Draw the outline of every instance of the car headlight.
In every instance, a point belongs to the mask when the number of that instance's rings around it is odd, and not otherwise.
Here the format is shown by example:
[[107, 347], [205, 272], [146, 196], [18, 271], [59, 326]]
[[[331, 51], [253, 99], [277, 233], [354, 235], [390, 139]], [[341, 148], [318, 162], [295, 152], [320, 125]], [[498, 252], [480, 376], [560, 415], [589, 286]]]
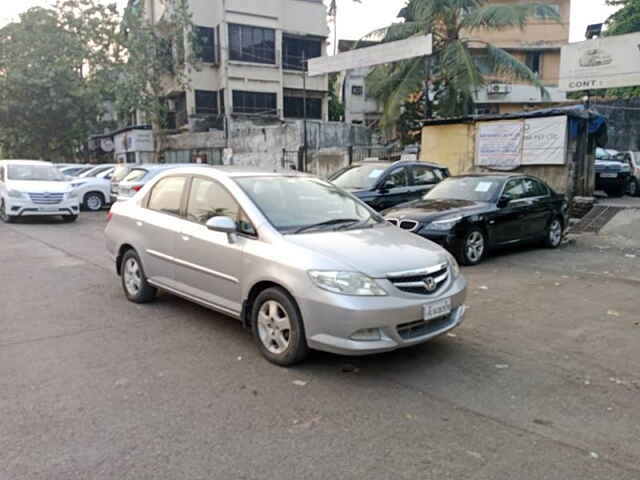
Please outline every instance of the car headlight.
[[7, 194], [10, 198], [19, 199], [24, 197], [24, 194], [21, 192], [17, 190], [8, 190]]
[[83, 185], [83, 182], [74, 182], [76, 183], [72, 183], [71, 185], [73, 188], [77, 188]]
[[451, 255], [448, 255], [448, 263], [449, 263], [452, 275], [453, 278], [457, 278], [460, 274], [460, 268], [458, 263], [455, 258]]
[[313, 282], [320, 288], [331, 292], [345, 295], [360, 296], [386, 296], [387, 292], [378, 285], [375, 280], [365, 275], [355, 272], [327, 271], [309, 271], [309, 275]]
[[438, 231], [448, 231], [452, 229], [463, 217], [459, 216], [459, 217], [446, 218], [446, 219], [435, 221], [425, 226], [425, 230]]
[[73, 199], [78, 198], [78, 192], [76, 190], [72, 190], [68, 192], [67, 196], [69, 199]]

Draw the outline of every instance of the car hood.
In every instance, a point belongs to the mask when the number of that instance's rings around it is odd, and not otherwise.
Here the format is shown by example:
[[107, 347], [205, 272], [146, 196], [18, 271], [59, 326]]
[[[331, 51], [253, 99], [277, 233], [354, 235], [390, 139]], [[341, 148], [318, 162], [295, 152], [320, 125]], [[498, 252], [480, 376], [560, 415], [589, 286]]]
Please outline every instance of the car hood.
[[374, 278], [385, 278], [389, 273], [430, 267], [446, 261], [447, 255], [443, 249], [434, 243], [408, 232], [399, 229], [390, 225], [380, 225], [373, 228], [332, 232], [321, 232], [286, 236], [287, 241], [295, 245], [323, 255], [329, 258], [337, 260], [344, 264], [346, 269], [360, 272]]
[[8, 189], [14, 189], [23, 192], [28, 192], [37, 193], [41, 192], [54, 193], [66, 193], [71, 190], [70, 182], [64, 181], [59, 182], [55, 181], [27, 181], [9, 180], [7, 185]]
[[449, 200], [442, 199], [438, 200], [421, 200], [401, 205], [383, 212], [385, 218], [395, 218], [400, 220], [409, 219], [422, 222], [426, 221], [430, 221], [455, 214], [470, 215], [482, 213], [495, 209], [493, 204], [486, 202], [480, 202], [464, 200]]

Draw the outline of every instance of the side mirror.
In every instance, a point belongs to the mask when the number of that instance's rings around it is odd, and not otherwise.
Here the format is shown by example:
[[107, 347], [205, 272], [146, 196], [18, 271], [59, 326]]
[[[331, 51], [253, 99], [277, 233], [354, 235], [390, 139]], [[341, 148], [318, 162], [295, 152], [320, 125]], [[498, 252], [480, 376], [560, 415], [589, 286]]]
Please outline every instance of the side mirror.
[[506, 196], [502, 196], [498, 201], [497, 203], [497, 207], [500, 208], [504, 208], [508, 206], [511, 200], [510, 198]]
[[223, 216], [211, 217], [206, 223], [206, 226], [209, 230], [223, 233], [232, 234], [237, 232], [237, 226], [234, 220], [229, 217]]

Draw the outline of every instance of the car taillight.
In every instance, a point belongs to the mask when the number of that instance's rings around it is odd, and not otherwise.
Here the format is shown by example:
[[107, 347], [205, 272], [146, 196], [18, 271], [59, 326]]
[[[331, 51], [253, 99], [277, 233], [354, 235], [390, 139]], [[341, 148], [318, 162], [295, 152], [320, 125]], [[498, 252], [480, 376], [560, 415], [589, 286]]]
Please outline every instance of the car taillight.
[[113, 216], [113, 214], [110, 210], [107, 214], [107, 219], [108, 223], [112, 218]]
[[132, 190], [136, 192], [140, 191], [142, 187], [142, 185], [137, 185], [132, 187]]

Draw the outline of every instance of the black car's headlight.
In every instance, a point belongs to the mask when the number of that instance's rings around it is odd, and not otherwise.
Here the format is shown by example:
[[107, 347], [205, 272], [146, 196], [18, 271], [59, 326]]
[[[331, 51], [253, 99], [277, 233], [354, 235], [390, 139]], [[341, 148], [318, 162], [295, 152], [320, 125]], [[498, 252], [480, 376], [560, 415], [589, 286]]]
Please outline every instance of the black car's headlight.
[[431, 231], [450, 231], [457, 224], [462, 220], [463, 216], [458, 216], [456, 217], [452, 217], [439, 220], [430, 223], [425, 226], [422, 230]]

